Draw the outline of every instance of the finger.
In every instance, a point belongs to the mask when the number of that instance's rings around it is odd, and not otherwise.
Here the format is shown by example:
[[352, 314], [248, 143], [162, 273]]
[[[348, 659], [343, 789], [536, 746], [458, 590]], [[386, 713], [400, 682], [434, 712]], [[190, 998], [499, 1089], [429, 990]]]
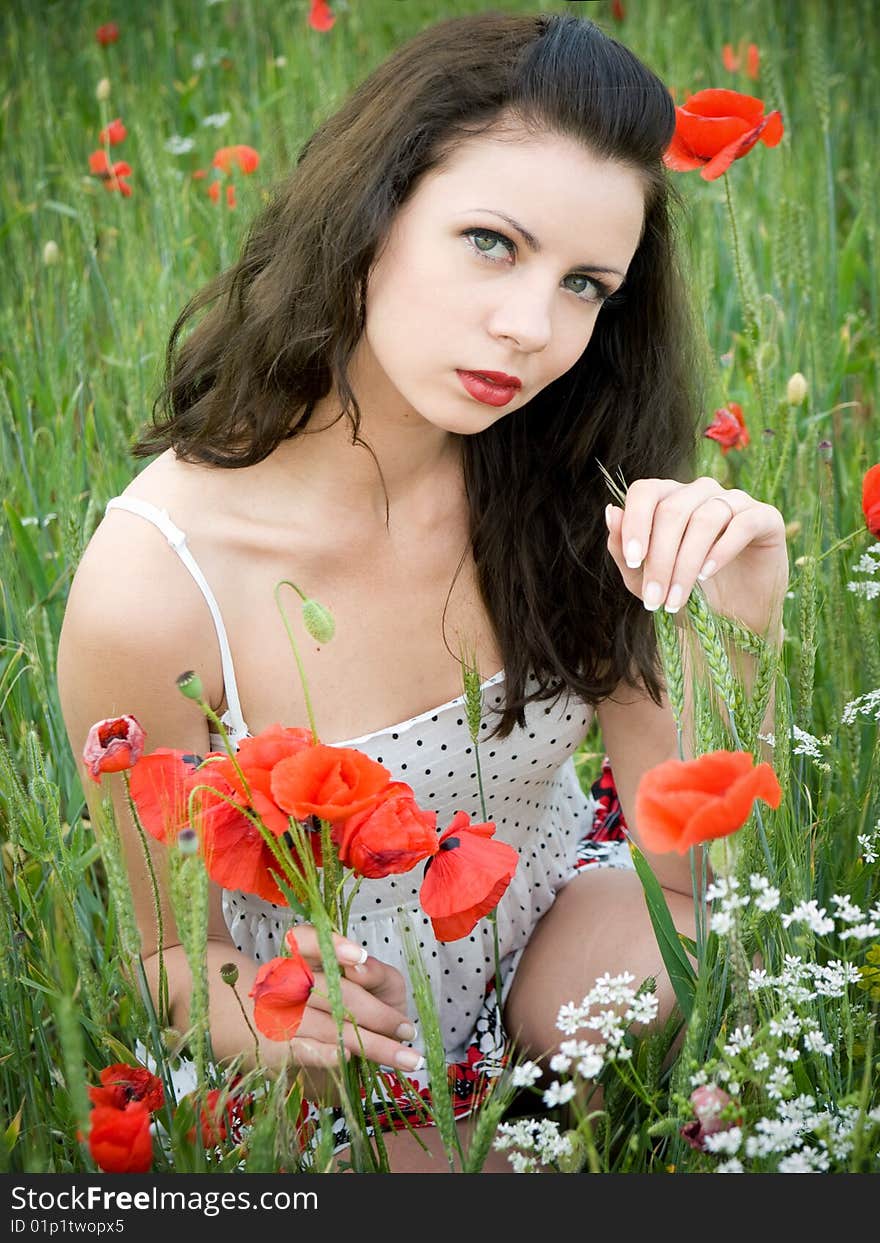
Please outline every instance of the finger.
[[675, 480], [661, 479], [640, 479], [631, 484], [627, 490], [623, 511], [621, 538], [625, 563], [632, 571], [642, 567], [651, 542], [653, 519], [657, 505], [669, 495], [687, 486]]
[[[407, 1070], [421, 1069], [425, 1061], [419, 1052], [383, 1035], [345, 1021], [342, 1026], [342, 1036], [344, 1047], [348, 1052], [362, 1055], [378, 1065]], [[337, 1041], [337, 1027], [332, 1015], [310, 1006], [306, 1010], [299, 1030], [309, 1042], [317, 1042], [318, 1046], [331, 1046]]]
[[708, 504], [710, 497], [719, 495], [719, 485], [712, 479], [699, 479], [688, 485], [683, 485], [661, 497], [656, 503], [652, 516], [650, 541], [642, 568], [643, 575], [642, 598], [645, 608], [652, 612], [666, 601], [670, 612], [677, 612], [693, 584], [693, 577], [688, 583], [679, 581], [673, 574], [687, 529], [691, 532], [690, 556], [700, 558], [693, 576], [705, 561], [710, 547], [731, 518], [731, 508], [726, 504]]
[[[344, 979], [341, 983], [342, 1000], [346, 1012], [360, 1027], [401, 1040], [411, 1040], [415, 1035], [415, 1028], [405, 1011], [388, 1005], [357, 984]], [[329, 1013], [331, 1009], [328, 993], [326, 977], [323, 973], [316, 973], [314, 987], [309, 999], [309, 1005]]]
[[[710, 552], [716, 541], [734, 519], [728, 504], [718, 502], [717, 494], [694, 507], [689, 514], [683, 509], [683, 503], [667, 514], [659, 513], [676, 498], [669, 498], [659, 506], [655, 522], [655, 532], [646, 562], [643, 601], [647, 609], [654, 610], [662, 603], [668, 613], [677, 613], [686, 602], [703, 567], [709, 564]], [[658, 541], [658, 552], [653, 551], [654, 541]]]
[[391, 1008], [405, 1009], [407, 1004], [407, 994], [406, 983], [401, 972], [387, 963], [372, 956], [368, 956], [364, 964], [346, 967], [344, 971], [345, 978], [359, 985], [372, 993]]
[[[302, 957], [310, 964], [320, 964], [322, 957], [317, 931], [312, 924], [292, 924], [284, 936], [293, 938]], [[365, 948], [333, 931], [332, 936], [337, 958], [340, 964], [351, 964], [364, 963], [368, 956]]]
[[[311, 1036], [305, 1037], [298, 1034], [289, 1041], [291, 1056], [295, 1063], [301, 1066], [326, 1069], [338, 1067], [340, 1063], [338, 1045], [335, 1041], [335, 1032], [333, 1043], [323, 1041]], [[345, 1052], [345, 1062], [349, 1061], [351, 1054], [346, 1047]]]

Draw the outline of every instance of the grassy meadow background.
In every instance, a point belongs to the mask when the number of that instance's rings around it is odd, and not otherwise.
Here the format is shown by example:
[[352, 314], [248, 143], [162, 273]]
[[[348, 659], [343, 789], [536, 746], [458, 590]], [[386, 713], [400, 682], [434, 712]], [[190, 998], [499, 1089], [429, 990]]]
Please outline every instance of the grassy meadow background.
[[[248, 221], [314, 128], [391, 49], [435, 19], [486, 10], [587, 13], [646, 60], [674, 90], [678, 102], [703, 87], [724, 86], [757, 95], [784, 115], [785, 135], [779, 148], [757, 146], [728, 173], [741, 260], [737, 272], [724, 178], [707, 184], [695, 173], [671, 175], [686, 202], [680, 230], [703, 338], [707, 427], [714, 410], [732, 399], [742, 406], [751, 440], [724, 457], [713, 440], [702, 440], [700, 470], [779, 507], [789, 524], [791, 580], [785, 615], [783, 711], [802, 734], [776, 729], [787, 812], [772, 846], [795, 902], [845, 893], [866, 910], [878, 901], [880, 870], [866, 838], [880, 839], [880, 558], [872, 560], [860, 505], [861, 476], [880, 456], [878, 305], [878, 16], [873, 1], [744, 0], [736, 5], [678, 0], [625, 0], [620, 21], [609, 3], [449, 0], [335, 0], [335, 28], [324, 34], [307, 28], [307, 0], [98, 4], [80, 0], [33, 4], [12, 0], [0, 16], [5, 82], [0, 113], [6, 173], [0, 182], [0, 467], [3, 481], [0, 579], [0, 1170], [63, 1171], [93, 1168], [74, 1132], [88, 1114], [87, 1085], [109, 1058], [120, 1061], [137, 1036], [137, 1000], [118, 973], [120, 935], [58, 704], [54, 654], [72, 574], [105, 506], [144, 465], [128, 457], [128, 445], [153, 404], [171, 326], [187, 298], [234, 258]], [[880, 947], [871, 936], [848, 948], [866, 972], [836, 1031], [842, 1054], [828, 1060], [828, 1098], [869, 1101], [876, 1065], [873, 1033], [880, 994]], [[656, 1122], [627, 1097], [618, 1109], [638, 1138], [614, 1168], [645, 1170], [712, 1167]], [[236, 207], [213, 201], [193, 171], [209, 168], [215, 149], [232, 143], [253, 146], [261, 157], [256, 173], [235, 176]], [[131, 197], [106, 192], [87, 164], [101, 127], [121, 116], [129, 134], [110, 154], [131, 164]], [[722, 45], [743, 40], [761, 50], [758, 81], [722, 67]], [[593, 732], [578, 757], [585, 789], [599, 772], [602, 739]], [[875, 1139], [841, 1158], [841, 1168], [879, 1169]], [[807, 378], [808, 396], [800, 406], [786, 402], [786, 383], [795, 371]], [[120, 24], [119, 42], [102, 48], [94, 31], [108, 20]], [[810, 953], [837, 954], [804, 933]], [[102, 78], [109, 78], [109, 98], [95, 98]]]

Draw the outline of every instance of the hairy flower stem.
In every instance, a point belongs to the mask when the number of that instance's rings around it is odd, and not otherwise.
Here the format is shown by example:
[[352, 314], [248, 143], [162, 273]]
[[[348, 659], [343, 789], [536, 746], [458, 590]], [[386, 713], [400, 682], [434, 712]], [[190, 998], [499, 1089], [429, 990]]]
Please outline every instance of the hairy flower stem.
[[157, 929], [157, 948], [159, 995], [159, 1022], [162, 1027], [170, 1025], [170, 1006], [167, 974], [164, 958], [164, 923], [158, 883], [146, 835], [130, 792], [130, 773], [126, 770], [123, 774], [127, 802], [139, 837], [149, 876]]
[[758, 324], [751, 298], [746, 285], [738, 230], [730, 185], [729, 174], [725, 173], [724, 178], [726, 201], [732, 233], [735, 269], [746, 323], [747, 332], [752, 346], [756, 346], [758, 341]]
[[282, 608], [278, 596], [279, 588], [283, 585], [289, 586], [298, 593], [304, 602], [307, 598], [300, 588], [294, 583], [289, 580], [281, 580], [275, 585], [274, 594], [277, 605], [291, 645], [303, 689], [305, 703], [314, 743], [319, 741], [311, 699], [303, 666], [292, 630], [286, 614]]
[[[479, 734], [482, 712], [481, 680], [474, 655], [471, 661], [462, 656], [466, 707], [466, 715], [470, 735], [474, 749], [482, 819], [485, 822], [489, 820], [482, 777], [480, 754]], [[496, 907], [487, 916], [492, 925], [494, 956], [496, 999], [500, 1015], [502, 1002], [502, 983], [500, 965], [500, 946]]]

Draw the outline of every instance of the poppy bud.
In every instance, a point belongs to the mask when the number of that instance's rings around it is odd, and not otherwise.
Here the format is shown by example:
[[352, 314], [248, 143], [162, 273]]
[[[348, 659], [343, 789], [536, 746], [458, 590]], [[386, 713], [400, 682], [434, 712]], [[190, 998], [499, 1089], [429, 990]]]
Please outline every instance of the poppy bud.
[[199, 844], [198, 839], [198, 834], [191, 828], [184, 828], [179, 833], [177, 839], [177, 846], [181, 853], [185, 855], [193, 855], [197, 853]]
[[832, 451], [833, 449], [832, 442], [828, 440], [824, 440], [818, 443], [817, 449], [820, 459], [824, 462], [830, 462], [832, 457]]
[[95, 96], [98, 101], [104, 101], [109, 98], [111, 91], [111, 84], [109, 78], [105, 77], [98, 82], [96, 89]]
[[194, 671], [190, 670], [183, 673], [176, 678], [176, 685], [183, 695], [192, 700], [199, 701], [203, 695], [203, 689], [201, 681], [198, 675]]
[[45, 243], [43, 250], [43, 261], [46, 266], [52, 266], [58, 263], [60, 256], [60, 251], [56, 242], [50, 240]]
[[239, 972], [235, 963], [228, 962], [222, 965], [220, 969], [220, 975], [223, 982], [229, 986], [233, 986], [237, 983], [239, 976]]
[[333, 638], [335, 631], [334, 619], [328, 610], [316, 600], [309, 598], [302, 604], [302, 613], [304, 624], [309, 634], [317, 641], [323, 643], [328, 642]]
[[806, 379], [800, 372], [796, 372], [790, 378], [787, 385], [786, 394], [787, 401], [790, 405], [799, 406], [804, 402], [808, 392], [808, 387]]

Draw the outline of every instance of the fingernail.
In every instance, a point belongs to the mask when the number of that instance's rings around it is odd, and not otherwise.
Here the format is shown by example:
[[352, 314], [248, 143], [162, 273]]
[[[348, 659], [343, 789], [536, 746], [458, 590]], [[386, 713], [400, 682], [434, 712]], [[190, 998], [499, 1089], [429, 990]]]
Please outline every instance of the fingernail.
[[704, 581], [713, 573], [716, 568], [716, 563], [710, 559], [706, 561], [698, 575], [699, 581]]
[[679, 584], [674, 584], [668, 593], [665, 605], [665, 611], [672, 613], [677, 612], [680, 607], [682, 602], [683, 590]]
[[405, 1050], [395, 1055], [395, 1064], [402, 1068], [414, 1071], [422, 1069], [425, 1063], [422, 1055], [413, 1050]]
[[605, 516], [606, 524], [610, 531], [610, 517], [612, 508], [612, 504], [610, 502], [605, 509]]
[[658, 608], [662, 598], [662, 587], [658, 582], [654, 581], [648, 583], [643, 596], [643, 603], [645, 608], [649, 611], [653, 611]]
[[347, 944], [339, 947], [338, 952], [338, 957], [340, 961], [352, 964], [362, 964], [366, 962], [368, 955], [368, 951], [366, 947], [357, 947], [353, 945]]
[[416, 1033], [415, 1028], [410, 1022], [402, 1022], [395, 1032], [396, 1038], [400, 1040], [412, 1040]]
[[637, 568], [641, 565], [643, 557], [641, 546], [639, 540], [633, 539], [628, 542], [625, 551], [625, 560], [629, 568]]

